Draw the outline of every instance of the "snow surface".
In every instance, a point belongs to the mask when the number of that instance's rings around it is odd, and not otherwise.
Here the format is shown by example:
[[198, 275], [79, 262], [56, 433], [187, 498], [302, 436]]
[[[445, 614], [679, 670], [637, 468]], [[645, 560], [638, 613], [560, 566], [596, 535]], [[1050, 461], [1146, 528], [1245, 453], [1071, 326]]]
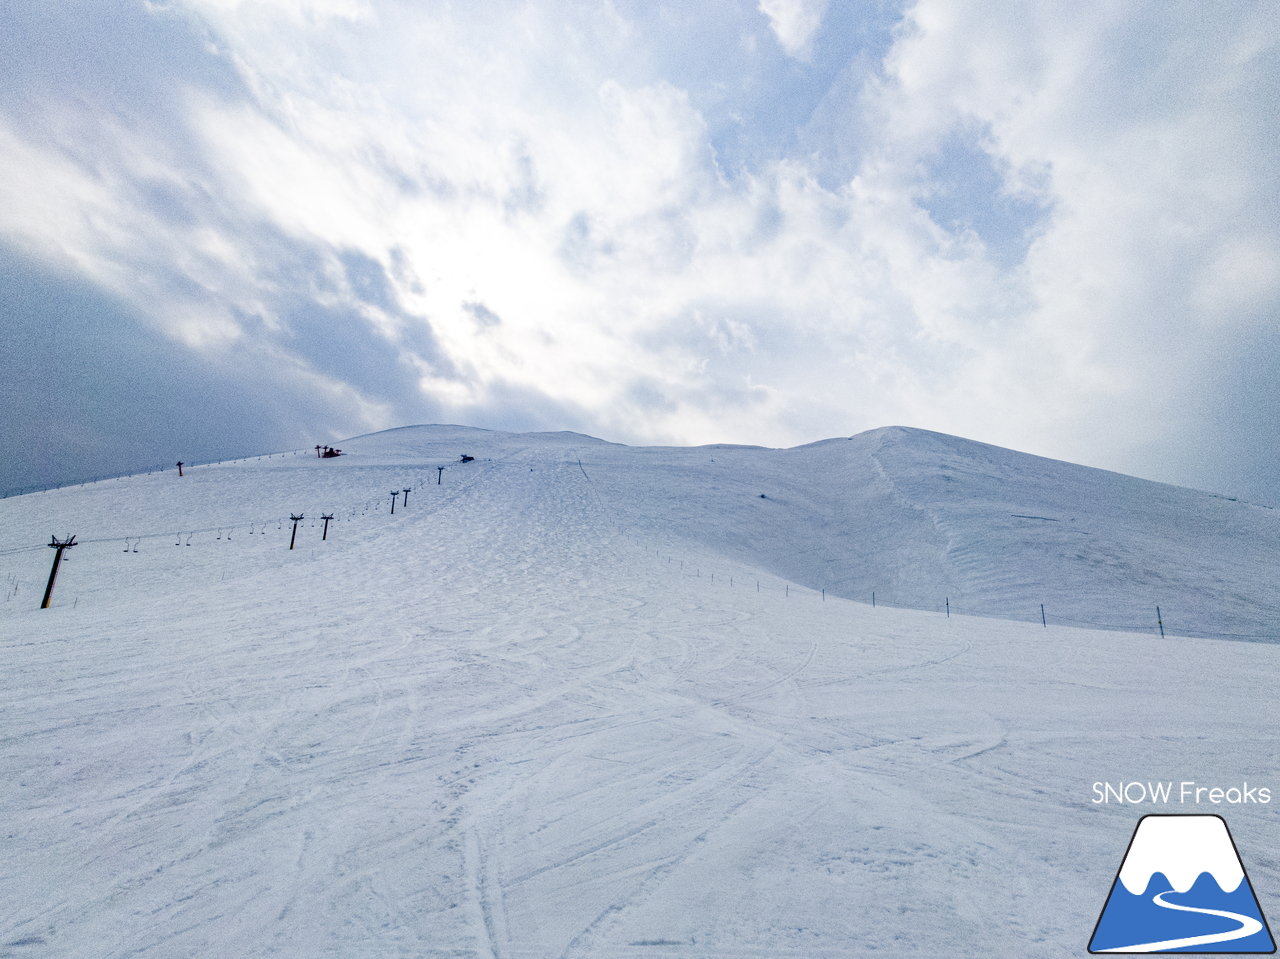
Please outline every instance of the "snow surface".
[[[0, 802], [6, 851], [0, 866], [0, 954], [18, 956], [744, 957], [1082, 955], [1138, 818], [1145, 812], [1217, 812], [1227, 817], [1264, 910], [1276, 910], [1275, 807], [1094, 804], [1094, 782], [1140, 780], [1275, 786], [1277, 645], [1172, 636], [1179, 630], [1273, 636], [1277, 526], [1273, 510], [897, 427], [786, 451], [733, 447], [635, 450], [572, 434], [500, 434], [455, 427], [414, 427], [347, 441], [338, 461], [291, 453], [0, 500], [0, 563], [8, 593], [0, 612]], [[49, 611], [37, 609], [52, 554], [42, 543], [75, 532]], [[1139, 624], [1143, 634], [1066, 628], [1065, 617], [1110, 625]], [[306, 515], [289, 552], [290, 511]], [[392, 488], [414, 490], [389, 516]], [[322, 543], [319, 513], [338, 517]], [[1157, 604], [1172, 635], [1154, 631]], [[1022, 619], [954, 615], [958, 608]]]

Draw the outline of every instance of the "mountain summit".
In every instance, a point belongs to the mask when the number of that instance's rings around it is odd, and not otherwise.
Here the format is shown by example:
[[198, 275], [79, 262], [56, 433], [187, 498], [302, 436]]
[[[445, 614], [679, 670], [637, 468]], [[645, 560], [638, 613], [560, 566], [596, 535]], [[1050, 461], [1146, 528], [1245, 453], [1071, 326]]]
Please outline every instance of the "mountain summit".
[[365, 462], [442, 460], [462, 448], [505, 469], [517, 462], [578, 468], [621, 526], [676, 540], [695, 541], [726, 556], [835, 596], [879, 603], [1034, 621], [1041, 618], [1062, 625], [1158, 630], [1156, 607], [1170, 633], [1266, 640], [1280, 637], [1280, 587], [1273, 573], [1280, 554], [1280, 511], [1216, 495], [1054, 460], [925, 430], [894, 426], [788, 449], [727, 445], [692, 447], [626, 447], [571, 433], [516, 434], [426, 425], [345, 440], [350, 466]]

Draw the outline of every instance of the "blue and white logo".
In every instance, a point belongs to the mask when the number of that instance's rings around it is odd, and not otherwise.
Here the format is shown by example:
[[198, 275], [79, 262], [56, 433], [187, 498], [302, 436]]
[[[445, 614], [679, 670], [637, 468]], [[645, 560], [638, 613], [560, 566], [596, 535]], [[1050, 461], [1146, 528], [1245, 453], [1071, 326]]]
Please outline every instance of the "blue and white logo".
[[1140, 819], [1090, 942], [1089, 953], [1201, 953], [1260, 954], [1275, 953], [1276, 947], [1224, 820], [1217, 815], [1149, 815]]

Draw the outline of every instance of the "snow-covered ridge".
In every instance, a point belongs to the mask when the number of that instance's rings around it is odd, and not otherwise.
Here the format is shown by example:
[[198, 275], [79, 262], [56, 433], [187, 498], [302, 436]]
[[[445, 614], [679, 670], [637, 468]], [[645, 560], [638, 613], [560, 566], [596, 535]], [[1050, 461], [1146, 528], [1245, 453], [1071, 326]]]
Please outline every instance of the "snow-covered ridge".
[[358, 461], [445, 456], [464, 445], [474, 454], [503, 462], [525, 458], [583, 462], [597, 491], [625, 527], [686, 539], [819, 591], [858, 600], [938, 610], [1037, 621], [1053, 624], [1158, 631], [1156, 606], [1168, 633], [1268, 640], [1280, 639], [1280, 587], [1272, 573], [1280, 552], [1280, 513], [1270, 508], [912, 428], [888, 427], [790, 449], [732, 446], [632, 448], [570, 433], [516, 434], [429, 425], [370, 435], [346, 442]]
[[[325, 463], [306, 455], [281, 455], [189, 470], [188, 479], [197, 484], [216, 471], [302, 470], [307, 479], [267, 484], [258, 498], [263, 520], [286, 516], [319, 496], [321, 509], [345, 508], [324, 490], [350, 487], [360, 471], [371, 471], [368, 496], [383, 496], [379, 469], [436, 480], [435, 466], [453, 469], [464, 452], [501, 471], [575, 467], [620, 527], [697, 545], [827, 594], [868, 602], [1034, 621], [1056, 624], [1158, 632], [1157, 606], [1167, 633], [1270, 641], [1280, 637], [1280, 588], [1273, 573], [1280, 550], [1280, 512], [1214, 495], [1039, 457], [924, 430], [892, 427], [790, 449], [732, 446], [633, 448], [570, 432], [521, 434], [441, 425], [401, 428], [342, 441], [343, 458]], [[105, 536], [144, 535], [151, 527], [205, 529], [248, 520], [229, 509], [225, 483], [203, 503], [165, 475], [139, 517], [110, 505], [111, 481], [51, 499], [35, 497], [6, 512], [20, 517], [3, 528], [0, 548], [47, 542], [50, 533]], [[77, 520], [75, 503], [96, 499], [104, 504]]]

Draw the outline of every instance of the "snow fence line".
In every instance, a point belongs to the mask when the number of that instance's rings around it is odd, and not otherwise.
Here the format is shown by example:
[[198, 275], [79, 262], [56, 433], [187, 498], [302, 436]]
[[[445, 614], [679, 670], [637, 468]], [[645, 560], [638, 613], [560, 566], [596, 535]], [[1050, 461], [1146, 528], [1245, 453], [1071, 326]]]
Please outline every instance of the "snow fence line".
[[[875, 607], [881, 606], [917, 611], [943, 613], [948, 617], [953, 613], [970, 617], [1029, 622], [1039, 618], [1044, 628], [1048, 628], [1047, 618], [1053, 618], [1056, 625], [1120, 632], [1152, 633], [1166, 638], [1165, 624], [1159, 606], [1154, 606], [1155, 620], [1137, 623], [1100, 622], [1069, 617], [1049, 612], [1045, 604], [1040, 604], [1026, 619], [1001, 611], [984, 610], [953, 605], [945, 595], [943, 602], [920, 605], [898, 602], [887, 602], [871, 590], [869, 601], [850, 596], [837, 597]], [[76, 541], [80, 545], [125, 541], [125, 552], [135, 552], [142, 541], [177, 536], [176, 545], [189, 545], [196, 535], [217, 532], [219, 541], [223, 539], [222, 532], [227, 531], [226, 539], [230, 541], [232, 532], [247, 527], [251, 535], [257, 526], [265, 536], [267, 527], [274, 521], [281, 530], [285, 524], [283, 517], [273, 517], [266, 520], [257, 519], [236, 524], [176, 530], [172, 527], [164, 531], [103, 537]], [[245, 462], [310, 454], [310, 448], [259, 454], [251, 454], [237, 458], [199, 463], [176, 463], [171, 466], [158, 466], [145, 472], [113, 475], [42, 487], [30, 487], [6, 491], [2, 498], [30, 493], [86, 486], [113, 479], [120, 480], [166, 471]], [[1254, 641], [1280, 641], [1280, 633], [1229, 633], [1200, 630], [1180, 630], [1173, 634], [1171, 629], [1167, 632], [1178, 637]], [[826, 600], [826, 588], [815, 589], [784, 582], [781, 587], [764, 585], [758, 578], [753, 578], [756, 592], [779, 592], [789, 599], [793, 591], [798, 596], [806, 595]], [[364, 502], [363, 507], [350, 507], [349, 515], [339, 518], [351, 521], [371, 510], [380, 511], [383, 497]], [[413, 489], [440, 484], [445, 466], [434, 466], [429, 469], [437, 472], [436, 482], [431, 484], [425, 475], [417, 476]], [[40, 544], [0, 550], [0, 557], [41, 550], [52, 544]], [[708, 583], [716, 584], [715, 572], [709, 570]], [[701, 568], [696, 566], [691, 578], [701, 578]], [[577, 464], [585, 477], [591, 482], [579, 458]], [[729, 589], [735, 587], [732, 573], [728, 578]], [[677, 572], [686, 573], [682, 559]], [[493, 467], [500, 468], [511, 464], [493, 463]], [[672, 556], [667, 556], [668, 564], [673, 562]], [[661, 559], [659, 550], [654, 553]]]
[[[833, 598], [841, 598], [875, 608], [882, 607], [981, 618], [1031, 622], [1038, 618], [1047, 630], [1049, 618], [1053, 618], [1056, 625], [1120, 632], [1148, 633], [1186, 638], [1222, 639], [1252, 641], [1278, 641], [1280, 635], [1269, 633], [1228, 633], [1199, 630], [1166, 630], [1159, 606], [1154, 606], [1155, 620], [1140, 623], [1100, 622], [1059, 615], [1041, 604], [1024, 619], [1002, 611], [985, 610], [953, 604], [945, 595], [942, 603], [920, 604], [886, 601], [873, 590], [867, 599], [832, 594]], [[135, 552], [143, 541], [176, 537], [175, 545], [191, 546], [194, 537], [217, 533], [216, 539], [203, 539], [197, 544], [202, 547], [212, 542], [232, 541], [234, 531], [246, 530], [238, 540], [244, 542], [244, 535], [265, 535], [269, 526], [275, 522], [278, 531], [286, 530], [297, 516], [291, 514], [288, 522], [282, 517], [205, 527], [93, 538], [77, 541], [78, 546], [125, 542], [124, 552]], [[788, 582], [770, 586], [754, 575], [721, 574], [718, 581], [714, 569], [702, 576], [702, 567], [667, 555], [666, 559], [674, 574], [706, 581], [709, 587], [744, 588], [757, 593], [780, 593], [785, 599], [795, 597], [826, 599], [826, 589], [806, 587]], [[378, 498], [356, 507], [349, 507], [337, 520], [353, 521], [372, 510], [379, 512], [384, 501]], [[43, 550], [49, 543], [0, 550], [0, 557]], [[13, 588], [6, 591], [6, 603], [15, 595], [17, 582], [13, 580]], [[662, 560], [661, 551], [655, 550], [655, 558]], [[295, 525], [290, 540], [297, 532]]]

